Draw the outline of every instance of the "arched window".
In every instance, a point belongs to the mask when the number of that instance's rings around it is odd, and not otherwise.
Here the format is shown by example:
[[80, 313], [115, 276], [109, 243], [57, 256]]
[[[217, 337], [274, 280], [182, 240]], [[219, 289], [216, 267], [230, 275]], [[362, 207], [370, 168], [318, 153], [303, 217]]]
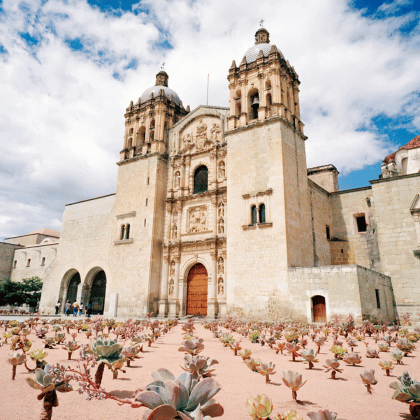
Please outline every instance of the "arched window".
[[257, 208], [254, 204], [251, 208], [251, 219], [252, 225], [256, 225], [257, 223]]
[[139, 128], [137, 135], [137, 146], [142, 146], [145, 142], [145, 136], [146, 128], [143, 126]]
[[125, 239], [129, 239], [130, 235], [130, 224], [128, 224], [126, 225], [125, 234]]
[[194, 186], [193, 193], [195, 194], [205, 192], [208, 190], [208, 171], [207, 166], [203, 165], [199, 167], [198, 167], [194, 174]]
[[132, 138], [129, 138], [128, 145], [128, 149], [131, 149], [133, 145], [133, 142]]
[[258, 119], [259, 99], [259, 95], [258, 90], [254, 88], [250, 92], [249, 96], [250, 104], [250, 116], [251, 120]]
[[259, 207], [259, 223], [265, 223], [266, 221], [265, 208], [265, 204], [261, 204]]
[[120, 240], [123, 240], [124, 239], [125, 229], [125, 225], [122, 225], [121, 227], [120, 236]]

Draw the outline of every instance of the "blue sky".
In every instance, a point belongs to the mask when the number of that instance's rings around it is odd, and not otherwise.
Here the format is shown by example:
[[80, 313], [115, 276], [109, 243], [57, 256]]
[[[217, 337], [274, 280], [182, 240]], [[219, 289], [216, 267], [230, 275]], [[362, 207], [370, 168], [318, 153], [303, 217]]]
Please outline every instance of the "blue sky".
[[239, 64], [246, 50], [252, 45], [259, 20], [263, 19], [274, 43], [295, 68], [301, 79], [300, 93], [301, 113], [305, 127], [308, 167], [333, 163], [340, 172], [340, 189], [348, 189], [369, 185], [368, 181], [378, 177], [382, 159], [420, 133], [420, 1], [406, 0], [383, 1], [343, 0], [230, 0], [144, 0], [140, 2], [89, 0], [3, 0], [0, 4], [0, 86], [2, 97], [0, 106], [0, 239], [23, 234], [44, 227], [60, 230], [64, 204], [115, 192], [118, 160], [124, 129], [124, 111], [131, 100], [136, 101], [143, 91], [152, 85], [163, 61], [170, 77], [169, 85], [191, 109], [206, 102], [206, 81], [210, 73], [210, 105], [228, 106], [227, 72], [233, 59]]

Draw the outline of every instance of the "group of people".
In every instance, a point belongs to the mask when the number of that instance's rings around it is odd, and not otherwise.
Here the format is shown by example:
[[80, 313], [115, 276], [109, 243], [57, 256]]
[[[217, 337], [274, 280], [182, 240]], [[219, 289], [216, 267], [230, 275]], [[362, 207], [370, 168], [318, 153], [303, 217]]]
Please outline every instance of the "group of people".
[[[66, 316], [70, 316], [72, 313], [75, 318], [78, 314], [79, 316], [83, 315], [87, 316], [89, 318], [92, 313], [92, 306], [91, 302], [88, 303], [85, 309], [82, 303], [74, 302], [71, 304], [69, 300], [67, 300], [64, 306], [65, 312], [64, 312]], [[55, 306], [55, 312], [56, 316], [59, 312], [61, 307], [61, 303], [62, 302], [58, 301]]]

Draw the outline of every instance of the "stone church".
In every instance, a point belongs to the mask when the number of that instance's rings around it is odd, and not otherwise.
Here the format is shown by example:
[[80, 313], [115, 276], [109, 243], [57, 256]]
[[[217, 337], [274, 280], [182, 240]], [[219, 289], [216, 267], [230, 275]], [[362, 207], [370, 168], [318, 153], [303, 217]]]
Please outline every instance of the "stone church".
[[[298, 74], [276, 46], [270, 43], [268, 30], [261, 28], [255, 33], [255, 45], [248, 49], [238, 66], [234, 60], [228, 71], [229, 108], [200, 106], [193, 110], [185, 109], [177, 93], [168, 86], [168, 74], [162, 70], [156, 75], [156, 83], [126, 108], [124, 142], [120, 155], [116, 193], [66, 205], [60, 238], [43, 246], [56, 248], [46, 265], [41, 250], [31, 257], [32, 266], [44, 260], [41, 312], [52, 313], [57, 299], [91, 303], [95, 312], [111, 316], [137, 317], [152, 312], [160, 317], [190, 315], [222, 317], [228, 314], [275, 320], [292, 320], [306, 322], [325, 322], [335, 315], [344, 317], [351, 313], [359, 323], [363, 319], [393, 320], [408, 311], [416, 323], [420, 309], [420, 173], [420, 136], [387, 158], [382, 165], [383, 174], [368, 187], [338, 191], [338, 170], [332, 164], [307, 169], [304, 128], [300, 115]], [[26, 246], [16, 238], [9, 238], [3, 246], [15, 244], [10, 278], [17, 280], [24, 278], [30, 253], [40, 244]]]

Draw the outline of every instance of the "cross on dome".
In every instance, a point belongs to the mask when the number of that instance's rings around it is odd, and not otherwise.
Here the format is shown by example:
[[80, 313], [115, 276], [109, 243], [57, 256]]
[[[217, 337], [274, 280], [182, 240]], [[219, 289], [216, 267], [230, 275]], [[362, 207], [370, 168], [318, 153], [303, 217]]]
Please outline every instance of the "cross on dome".
[[263, 19], [261, 19], [260, 22], [259, 21], [261, 27], [263, 27], [263, 24], [265, 20]]

